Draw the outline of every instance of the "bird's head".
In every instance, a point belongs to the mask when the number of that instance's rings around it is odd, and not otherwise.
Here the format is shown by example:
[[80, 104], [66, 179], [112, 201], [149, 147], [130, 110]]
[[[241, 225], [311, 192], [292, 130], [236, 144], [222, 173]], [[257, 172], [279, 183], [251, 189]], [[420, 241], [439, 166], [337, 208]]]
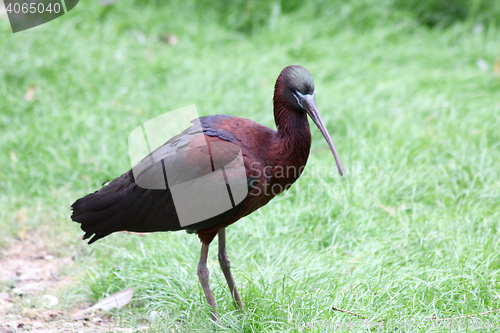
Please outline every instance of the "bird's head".
[[279, 94], [286, 100], [288, 105], [296, 112], [303, 113], [305, 112], [311, 118], [325, 138], [334, 156], [340, 175], [343, 175], [343, 168], [339, 157], [329, 134], [317, 108], [315, 101], [315, 88], [314, 81], [308, 70], [301, 66], [289, 66], [283, 69], [277, 81], [276, 89], [280, 89]]

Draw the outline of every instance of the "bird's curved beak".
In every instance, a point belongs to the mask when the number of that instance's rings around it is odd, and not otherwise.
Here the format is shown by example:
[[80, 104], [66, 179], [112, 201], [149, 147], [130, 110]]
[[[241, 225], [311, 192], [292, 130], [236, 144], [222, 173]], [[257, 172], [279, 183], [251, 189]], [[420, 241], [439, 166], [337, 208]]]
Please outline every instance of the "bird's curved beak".
[[341, 162], [334, 145], [318, 110], [315, 101], [315, 97], [313, 93], [309, 95], [301, 95], [301, 103], [303, 107], [319, 129], [323, 135], [327, 142], [334, 156], [337, 166], [339, 172], [342, 177], [343, 173], [343, 168]]

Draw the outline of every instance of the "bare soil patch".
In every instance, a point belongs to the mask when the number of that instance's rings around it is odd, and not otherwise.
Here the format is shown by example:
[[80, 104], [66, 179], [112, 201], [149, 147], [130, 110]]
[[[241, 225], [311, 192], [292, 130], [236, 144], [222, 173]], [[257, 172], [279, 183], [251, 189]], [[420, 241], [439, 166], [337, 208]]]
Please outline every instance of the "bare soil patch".
[[74, 315], [91, 304], [82, 302], [69, 310], [64, 308], [60, 299], [63, 289], [78, 282], [74, 275], [64, 274], [64, 272], [69, 270], [76, 265], [71, 253], [60, 255], [65, 251], [51, 251], [39, 233], [35, 234], [28, 238], [18, 239], [9, 247], [0, 251], [0, 333], [32, 331], [37, 332], [123, 332], [132, 330], [115, 327], [113, 319], [105, 314], [94, 312], [75, 320]]

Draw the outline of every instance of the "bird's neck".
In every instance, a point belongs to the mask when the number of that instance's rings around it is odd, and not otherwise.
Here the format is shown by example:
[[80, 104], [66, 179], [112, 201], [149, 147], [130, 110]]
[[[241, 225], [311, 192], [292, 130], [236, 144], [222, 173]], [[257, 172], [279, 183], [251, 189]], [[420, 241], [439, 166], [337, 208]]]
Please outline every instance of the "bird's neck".
[[274, 104], [275, 122], [278, 130], [276, 133], [274, 141], [275, 153], [279, 158], [279, 165], [301, 168], [305, 166], [309, 155], [311, 144], [311, 133], [306, 113], [293, 110], [286, 100], [275, 95]]

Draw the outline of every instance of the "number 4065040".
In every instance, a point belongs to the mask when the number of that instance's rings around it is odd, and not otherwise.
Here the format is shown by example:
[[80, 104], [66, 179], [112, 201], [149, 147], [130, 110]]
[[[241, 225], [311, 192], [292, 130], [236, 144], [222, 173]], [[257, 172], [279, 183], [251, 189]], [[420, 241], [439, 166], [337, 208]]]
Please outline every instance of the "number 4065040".
[[15, 3], [13, 4], [9, 3], [6, 8], [6, 13], [42, 13], [46, 12], [53, 13], [59, 13], [61, 9], [60, 3], [53, 3], [55, 4], [50, 3], [46, 6], [42, 3], [34, 4], [36, 3], [22, 3], [24, 4]]

